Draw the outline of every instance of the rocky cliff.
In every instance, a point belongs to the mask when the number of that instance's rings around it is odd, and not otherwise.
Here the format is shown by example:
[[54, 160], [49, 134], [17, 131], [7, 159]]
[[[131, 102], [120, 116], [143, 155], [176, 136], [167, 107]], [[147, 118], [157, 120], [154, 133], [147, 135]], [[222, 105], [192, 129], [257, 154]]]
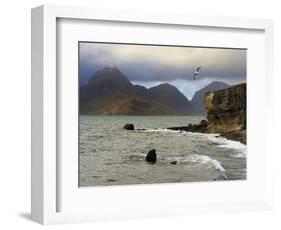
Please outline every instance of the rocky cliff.
[[200, 114], [205, 115], [207, 114], [207, 112], [205, 108], [204, 101], [205, 94], [208, 92], [220, 90], [230, 87], [231, 86], [223, 82], [218, 81], [214, 81], [209, 84], [195, 93], [191, 101], [191, 102], [195, 109], [196, 114]]
[[204, 103], [207, 111], [208, 127], [207, 125], [208, 132], [215, 133], [225, 133], [241, 131], [246, 129], [246, 84], [244, 83], [222, 90], [214, 91], [206, 93], [204, 99]]
[[239, 141], [246, 144], [246, 84], [244, 83], [221, 90], [214, 91], [205, 93], [204, 102], [207, 113], [207, 120], [202, 120], [200, 124], [189, 124], [188, 126], [178, 127], [173, 127], [167, 128], [173, 130], [178, 130], [190, 132], [209, 133], [220, 133], [222, 136], [232, 140]]

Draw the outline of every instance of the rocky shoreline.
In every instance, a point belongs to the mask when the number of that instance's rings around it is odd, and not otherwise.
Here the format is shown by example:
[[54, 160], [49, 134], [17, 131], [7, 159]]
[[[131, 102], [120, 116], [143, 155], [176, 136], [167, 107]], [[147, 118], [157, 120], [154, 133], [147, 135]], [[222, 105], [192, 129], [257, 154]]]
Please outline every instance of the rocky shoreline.
[[247, 130], [240, 130], [242, 131], [237, 131], [229, 132], [221, 134], [219, 135], [226, 138], [230, 140], [238, 141], [246, 145], [247, 144], [246, 131]]
[[[166, 129], [177, 131], [181, 131], [197, 133], [216, 133], [214, 132], [210, 132], [208, 129], [208, 121], [204, 120], [203, 120], [199, 123], [201, 124], [190, 124], [187, 126], [173, 127], [169, 127]], [[237, 141], [241, 142], [241, 143], [245, 144], [247, 143], [246, 136], [246, 129], [242, 129], [244, 130], [230, 131], [231, 132], [217, 133], [219, 134], [218, 138], [220, 136], [230, 140]], [[126, 124], [123, 128], [123, 129], [130, 130], [135, 130], [133, 124]], [[144, 129], [135, 129], [138, 130], [146, 130]]]
[[[193, 124], [195, 125], [189, 124], [188, 126], [176, 127], [172, 127], [166, 128], [170, 130], [181, 131], [197, 133], [216, 133], [214, 132], [210, 132], [208, 129], [208, 121], [204, 120], [202, 120], [200, 124]], [[240, 143], [246, 144], [246, 130], [239, 130], [235, 131], [226, 132], [222, 133], [218, 133], [219, 135], [220, 136], [230, 140], [237, 141], [242, 142]]]

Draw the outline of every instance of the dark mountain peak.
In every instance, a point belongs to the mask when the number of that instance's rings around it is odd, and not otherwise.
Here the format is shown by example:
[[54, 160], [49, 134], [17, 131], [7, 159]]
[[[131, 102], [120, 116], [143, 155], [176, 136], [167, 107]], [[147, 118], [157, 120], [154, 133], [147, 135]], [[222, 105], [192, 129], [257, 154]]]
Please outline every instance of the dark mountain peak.
[[107, 66], [102, 69], [98, 71], [97, 72], [97, 73], [110, 74], [110, 73], [113, 74], [122, 74], [120, 70], [116, 67], [112, 66]]
[[80, 110], [81, 114], [121, 114], [125, 115], [127, 114], [162, 115], [173, 115], [177, 114], [180, 115], [193, 113], [193, 109], [190, 101], [174, 86], [166, 83], [147, 89], [146, 87], [138, 85], [133, 85], [123, 73], [117, 67], [106, 67], [96, 72], [88, 83], [80, 88]]
[[88, 86], [93, 87], [97, 87], [101, 88], [106, 87], [112, 89], [112, 90], [117, 89], [123, 89], [132, 86], [131, 82], [127, 79], [127, 78], [118, 68], [114, 67], [106, 67], [96, 72], [87, 84]]
[[107, 78], [105, 79], [113, 78], [111, 79], [116, 78], [126, 80], [128, 83], [129, 81], [123, 73], [116, 67], [111, 67], [107, 66], [102, 69], [97, 71], [92, 77], [89, 82], [93, 81], [100, 78]]
[[174, 86], [168, 83], [164, 83], [157, 86], [153, 87], [148, 90], [151, 97], [155, 100], [160, 102], [165, 105], [170, 106], [177, 109], [179, 111], [183, 111], [181, 112], [188, 111], [192, 111], [192, 106], [189, 100]]
[[88, 83], [80, 88], [80, 94], [81, 100], [90, 100], [97, 97], [109, 95], [115, 92], [119, 92], [130, 91], [132, 90], [133, 86], [129, 80], [127, 78], [118, 68], [114, 67], [106, 67], [94, 73], [94, 74]]
[[[175, 87], [171, 85], [172, 84], [166, 83], [161, 83], [163, 84], [159, 84], [158, 87]], [[156, 87], [157, 87], [157, 86], [156, 85]]]
[[168, 83], [163, 83], [161, 84], [160, 84], [156, 86], [149, 88], [150, 91], [160, 91], [165, 90], [166, 94], [167, 92], [168, 89], [168, 92], [174, 91], [172, 92], [179, 92], [180, 94], [180, 91], [174, 86]]
[[182, 102], [184, 101], [188, 101], [188, 99], [174, 86], [168, 83], [163, 83], [156, 86], [149, 88], [149, 91], [152, 96], [160, 97], [164, 99], [165, 98], [168, 100], [176, 99]]

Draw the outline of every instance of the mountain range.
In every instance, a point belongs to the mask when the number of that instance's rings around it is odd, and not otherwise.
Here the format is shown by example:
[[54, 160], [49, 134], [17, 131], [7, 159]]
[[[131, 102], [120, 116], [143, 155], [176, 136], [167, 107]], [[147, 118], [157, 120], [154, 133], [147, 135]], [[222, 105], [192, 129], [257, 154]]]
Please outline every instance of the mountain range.
[[97, 115], [186, 115], [203, 114], [205, 113], [203, 101], [203, 97], [206, 92], [220, 89], [227, 88], [227, 84], [220, 82], [213, 82], [199, 91], [197, 91], [190, 102], [175, 86], [165, 83], [148, 89], [143, 86], [137, 85], [133, 85], [123, 73], [117, 67], [105, 67], [105, 68], [96, 72], [86, 84], [80, 87], [80, 102], [79, 106], [80, 114]]

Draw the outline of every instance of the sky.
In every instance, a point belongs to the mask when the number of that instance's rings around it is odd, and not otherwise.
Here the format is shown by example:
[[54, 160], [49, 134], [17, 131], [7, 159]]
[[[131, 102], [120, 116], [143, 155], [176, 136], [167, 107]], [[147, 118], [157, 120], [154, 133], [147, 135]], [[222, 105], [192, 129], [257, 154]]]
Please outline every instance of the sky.
[[[184, 47], [168, 46], [123, 44], [79, 42], [79, 50], [80, 78], [80, 85], [86, 84], [88, 80], [92, 77], [95, 72], [107, 66], [117, 67], [133, 84], [143, 85], [147, 88], [158, 85], [162, 83], [169, 83], [175, 86], [190, 100], [195, 92], [199, 90], [214, 81], [219, 81], [233, 85], [246, 82], [246, 57], [247, 51], [242, 49], [207, 48], [203, 47]], [[193, 80], [193, 74], [198, 66], [202, 66], [197, 79]]]

